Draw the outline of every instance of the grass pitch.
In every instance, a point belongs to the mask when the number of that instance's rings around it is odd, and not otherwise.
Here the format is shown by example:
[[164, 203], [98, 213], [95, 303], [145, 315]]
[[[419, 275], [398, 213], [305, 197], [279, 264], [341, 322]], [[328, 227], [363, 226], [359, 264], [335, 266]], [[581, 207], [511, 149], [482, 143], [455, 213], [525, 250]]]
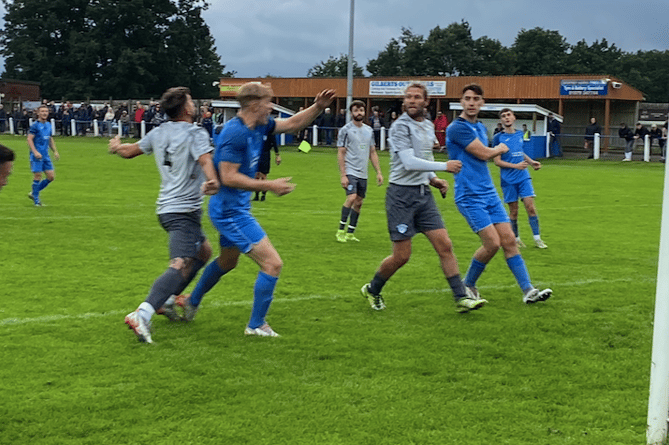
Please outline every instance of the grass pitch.
[[[25, 138], [2, 136], [0, 142], [17, 150], [18, 158], [8, 186], [0, 194], [0, 283], [4, 296], [0, 312], [2, 403], [0, 407], [0, 444], [459, 444], [476, 445], [645, 444], [652, 327], [664, 169], [661, 164], [550, 160], [533, 175], [542, 234], [550, 249], [522, 249], [534, 284], [555, 290], [551, 301], [526, 307], [500, 252], [478, 282], [490, 305], [472, 314], [455, 314], [451, 295], [431, 246], [422, 235], [415, 238], [412, 259], [383, 288], [388, 310], [373, 312], [358, 292], [392, 248], [386, 231], [382, 188], [370, 186], [357, 231], [361, 244], [337, 244], [334, 238], [345, 193], [340, 189], [334, 149], [316, 149], [306, 156], [290, 146], [282, 150], [283, 165], [273, 167], [269, 177], [292, 176], [298, 187], [291, 195], [254, 204], [254, 212], [285, 262], [268, 320], [282, 338], [245, 338], [242, 331], [249, 317], [256, 266], [246, 258], [206, 296], [197, 318], [191, 325], [154, 318], [154, 345], [139, 344], [122, 319], [143, 300], [154, 279], [167, 267], [167, 239], [153, 212], [159, 181], [152, 156], [126, 160], [107, 155], [106, 141], [87, 138], [56, 139], [62, 159], [56, 163], [56, 181], [42, 192], [43, 208], [34, 208], [26, 197], [31, 182]], [[451, 194], [439, 200], [463, 275], [479, 242], [455, 208]], [[532, 235], [521, 208], [520, 231], [528, 246]], [[217, 245], [215, 232], [205, 218], [205, 228], [212, 244]], [[381, 162], [387, 174], [388, 155], [381, 152]]]

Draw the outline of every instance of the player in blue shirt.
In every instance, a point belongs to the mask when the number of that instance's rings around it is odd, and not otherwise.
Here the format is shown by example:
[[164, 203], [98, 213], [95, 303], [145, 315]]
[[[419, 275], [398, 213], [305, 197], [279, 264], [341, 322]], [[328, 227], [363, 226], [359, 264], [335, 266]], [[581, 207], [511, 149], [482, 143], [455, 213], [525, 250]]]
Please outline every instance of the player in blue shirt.
[[522, 200], [528, 215], [529, 223], [533, 233], [536, 247], [543, 249], [548, 248], [541, 238], [537, 213], [534, 199], [535, 195], [530, 175], [526, 167], [530, 166], [535, 170], [541, 169], [541, 163], [529, 157], [523, 150], [523, 131], [516, 130], [514, 126], [516, 118], [514, 113], [510, 108], [505, 108], [500, 111], [499, 115], [505, 131], [496, 134], [493, 139], [493, 146], [503, 143], [510, 148], [508, 152], [494, 158], [494, 162], [501, 170], [501, 184], [504, 201], [508, 206], [511, 225], [515, 236], [518, 247], [526, 247], [520, 238], [518, 230], [518, 199]]
[[492, 148], [488, 148], [487, 130], [482, 123], [478, 121], [478, 114], [484, 102], [482, 88], [474, 83], [464, 87], [460, 102], [463, 108], [459, 118], [447, 128], [447, 145], [450, 159], [462, 161], [462, 170], [455, 175], [455, 202], [459, 210], [475, 233], [479, 235], [482, 245], [475, 253], [464, 281], [472, 293], [480, 298], [476, 283], [488, 263], [494, 256], [501, 246], [504, 251], [506, 261], [524, 294], [523, 302], [530, 304], [548, 299], [552, 293], [552, 289], [538, 290], [532, 285], [525, 263], [519, 252], [509, 219], [495, 188], [486, 162], [509, 151], [505, 144], [500, 144]]
[[[38, 120], [32, 124], [29, 130], [27, 138], [27, 143], [30, 149], [30, 162], [33, 178], [32, 189], [28, 196], [33, 202], [35, 206], [43, 206], [39, 197], [41, 191], [55, 180], [55, 173], [52, 161], [49, 155], [49, 147], [53, 151], [55, 159], [59, 160], [59, 154], [52, 136], [52, 129], [51, 124], [47, 121], [49, 114], [49, 108], [45, 105], [41, 105], [37, 110]], [[45, 173], [46, 178], [42, 181], [42, 172]]]
[[283, 264], [279, 255], [260, 225], [251, 214], [250, 198], [253, 191], [272, 192], [279, 196], [290, 193], [295, 187], [289, 176], [272, 180], [261, 180], [255, 178], [264, 138], [275, 133], [294, 133], [310, 124], [329, 104], [335, 96], [335, 90], [325, 90], [318, 94], [313, 105], [289, 118], [276, 120], [271, 117], [273, 92], [268, 86], [257, 83], [246, 83], [239, 89], [237, 96], [241, 109], [235, 118], [228, 122], [214, 140], [215, 148], [214, 163], [218, 171], [222, 186], [219, 192], [209, 200], [209, 215], [220, 236], [221, 253], [219, 257], [208, 265], [191, 295], [178, 297], [177, 303], [184, 308], [185, 317], [188, 321], [193, 319], [204, 294], [212, 288], [224, 274], [236, 267], [240, 254], [244, 253], [261, 267], [254, 288], [254, 301], [250, 320], [245, 330], [245, 335], [269, 336], [274, 337], [279, 336], [265, 320]]

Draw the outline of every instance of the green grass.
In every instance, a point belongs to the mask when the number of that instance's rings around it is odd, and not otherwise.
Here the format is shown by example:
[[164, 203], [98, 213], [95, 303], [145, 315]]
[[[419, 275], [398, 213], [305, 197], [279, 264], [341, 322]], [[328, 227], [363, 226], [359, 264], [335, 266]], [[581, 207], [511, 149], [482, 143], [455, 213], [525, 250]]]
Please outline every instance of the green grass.
[[[163, 318], [154, 319], [154, 345], [139, 344], [122, 319], [143, 300], [152, 282], [167, 267], [167, 240], [153, 213], [159, 182], [152, 156], [125, 160], [106, 154], [106, 140], [56, 139], [62, 158], [56, 165], [56, 181], [41, 194], [46, 207], [34, 208], [26, 197], [31, 181], [24, 138], [4, 136], [0, 142], [17, 149], [18, 158], [8, 186], [0, 194], [0, 284], [4, 294], [0, 311], [1, 358], [0, 444], [441, 444], [474, 445], [643, 444], [645, 439], [653, 313], [662, 197], [663, 164], [546, 160], [544, 169], [533, 174], [542, 231], [549, 250], [527, 248], [522, 251], [535, 285], [552, 287], [555, 296], [546, 303], [527, 307], [500, 253], [494, 258], [479, 282], [482, 295], [491, 302], [482, 310], [466, 315], [455, 314], [452, 298], [432, 248], [422, 235], [415, 238], [412, 259], [383, 288], [388, 310], [374, 313], [359, 294], [359, 287], [370, 279], [391, 247], [386, 230], [382, 188], [370, 187], [357, 232], [362, 243], [340, 245], [334, 239], [344, 194], [340, 188], [334, 152], [319, 148], [307, 155], [285, 147], [282, 166], [274, 166], [269, 177], [292, 176], [298, 187], [291, 195], [254, 204], [254, 211], [285, 263], [268, 319], [281, 339], [244, 338], [242, 331], [249, 317], [256, 266], [246, 258], [207, 295], [197, 319], [191, 324], [171, 324]], [[439, 201], [463, 274], [479, 242], [454, 207], [451, 194]], [[526, 243], [532, 239], [523, 209], [519, 224]], [[208, 219], [204, 226], [213, 245], [218, 243]], [[387, 153], [380, 154], [386, 172]]]

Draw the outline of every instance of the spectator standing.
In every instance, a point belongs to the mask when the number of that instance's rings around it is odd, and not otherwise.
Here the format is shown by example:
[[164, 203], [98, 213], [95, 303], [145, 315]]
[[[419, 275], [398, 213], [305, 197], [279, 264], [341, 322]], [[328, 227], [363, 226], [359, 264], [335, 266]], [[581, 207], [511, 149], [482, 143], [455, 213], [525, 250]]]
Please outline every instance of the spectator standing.
[[438, 110], [436, 116], [434, 123], [435, 129], [435, 134], [439, 144], [439, 148], [442, 152], [445, 148], [445, 131], [449, 124], [448, 118], [443, 114], [441, 110]]
[[645, 136], [649, 134], [649, 133], [648, 129], [639, 122], [636, 126], [634, 134], [635, 141], [640, 142], [641, 146], [643, 147], [645, 142]]
[[7, 118], [7, 114], [2, 104], [0, 104], [0, 133], [4, 133], [6, 129]]
[[563, 155], [561, 149], [560, 138], [561, 130], [561, 126], [559, 121], [554, 117], [553, 113], [549, 113], [548, 116], [548, 126], [547, 124], [548, 135], [550, 139], [549, 147], [550, 147], [551, 156], [556, 157], [562, 157]]
[[522, 124], [523, 140], [525, 142], [530, 141], [531, 135], [531, 131], [529, 130], [528, 129], [526, 124]]
[[140, 125], [143, 119], [144, 114], [145, 110], [144, 106], [139, 102], [137, 102], [133, 121], [133, 133], [136, 138], [139, 138], [140, 134]]
[[619, 137], [625, 140], [626, 144], [625, 149], [625, 157], [623, 161], [632, 161], [632, 156], [635, 139], [635, 133], [624, 123], [620, 123], [621, 126], [619, 130]]
[[[649, 131], [650, 137], [650, 152], [652, 155], [652, 148], [654, 140], [657, 140], [659, 146], [662, 136], [662, 129], [658, 128], [656, 124], [652, 124], [651, 126], [651, 130]], [[660, 154], [662, 154], [662, 146], [660, 146]]]
[[381, 129], [385, 126], [380, 114], [378, 106], [372, 107], [372, 115], [369, 121], [374, 134], [375, 147], [380, 150], [380, 137]]
[[323, 129], [323, 133], [325, 137], [325, 144], [329, 146], [333, 145], [333, 138], [335, 123], [335, 118], [332, 113], [330, 108], [326, 108], [321, 118], [321, 125]]
[[602, 134], [601, 128], [597, 121], [595, 117], [590, 117], [590, 124], [586, 127], [585, 132], [584, 148], [589, 151], [588, 159], [594, 159], [594, 134]]

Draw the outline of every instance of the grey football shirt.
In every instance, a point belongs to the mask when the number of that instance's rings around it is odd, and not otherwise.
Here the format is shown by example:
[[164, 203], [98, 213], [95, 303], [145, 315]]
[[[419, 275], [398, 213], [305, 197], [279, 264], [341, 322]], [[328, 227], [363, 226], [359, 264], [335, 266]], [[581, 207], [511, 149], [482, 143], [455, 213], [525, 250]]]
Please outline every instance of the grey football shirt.
[[363, 179], [368, 179], [368, 166], [370, 147], [374, 145], [374, 139], [372, 127], [363, 123], [361, 127], [357, 127], [352, 120], [339, 130], [337, 146], [346, 148], [345, 163], [345, 170], [347, 175], [351, 175]]
[[414, 120], [404, 112], [391, 126], [389, 132], [390, 169], [389, 178], [389, 183], [408, 186], [423, 185], [429, 184], [430, 178], [434, 176], [434, 172], [424, 171], [407, 170], [401, 161], [398, 152], [404, 150], [412, 150], [415, 157], [429, 161], [434, 161], [433, 150], [433, 145], [435, 137], [434, 127], [431, 121], [425, 119], [421, 122]]
[[200, 188], [206, 178], [198, 162], [200, 156], [213, 151], [208, 132], [203, 128], [191, 123], [180, 121], [168, 121], [155, 128], [139, 141], [139, 147], [144, 153], [149, 154], [153, 153], [161, 178], [160, 192], [156, 203], [157, 207], [156, 214], [173, 213], [185, 213], [195, 211], [201, 208], [203, 198]]

